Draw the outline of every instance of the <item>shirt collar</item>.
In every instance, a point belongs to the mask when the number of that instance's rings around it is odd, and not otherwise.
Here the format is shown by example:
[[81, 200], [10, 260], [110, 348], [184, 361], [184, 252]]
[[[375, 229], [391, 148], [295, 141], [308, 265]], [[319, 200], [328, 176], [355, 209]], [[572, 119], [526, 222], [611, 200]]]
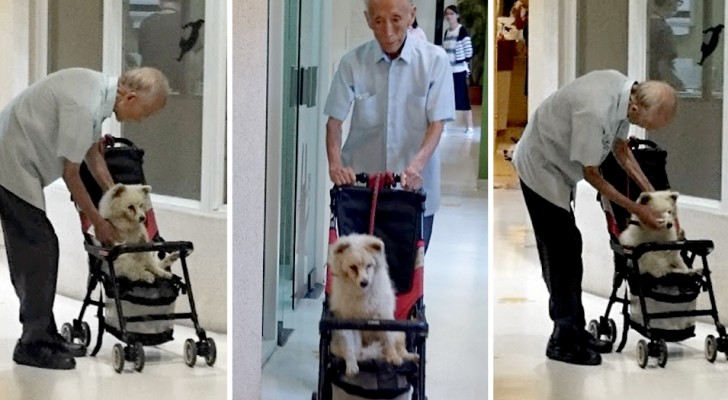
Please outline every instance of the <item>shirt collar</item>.
[[618, 119], [626, 119], [628, 115], [628, 111], [629, 101], [633, 85], [637, 83], [636, 81], [632, 81], [628, 79], [625, 83], [620, 94], [617, 112]]
[[[372, 60], [375, 64], [381, 61], [391, 62], [392, 61], [386, 53], [382, 49], [378, 42], [374, 39], [371, 43], [372, 43], [371, 50]], [[413, 50], [412, 48], [414, 40], [409, 40], [406, 34], [404, 44], [399, 56], [398, 59], [400, 59], [407, 63], [411, 62]]]
[[118, 83], [118, 77], [108, 77], [106, 89], [106, 93], [104, 98], [101, 110], [103, 118], [111, 117], [115, 105]]

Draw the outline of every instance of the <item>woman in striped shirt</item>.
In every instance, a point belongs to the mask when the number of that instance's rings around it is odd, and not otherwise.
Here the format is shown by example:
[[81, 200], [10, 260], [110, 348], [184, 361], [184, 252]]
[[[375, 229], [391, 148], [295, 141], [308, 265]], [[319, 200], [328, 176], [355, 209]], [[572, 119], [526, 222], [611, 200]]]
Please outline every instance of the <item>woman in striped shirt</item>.
[[472, 57], [473, 51], [470, 37], [466, 29], [460, 24], [458, 7], [454, 5], [450, 5], [445, 10], [445, 18], [449, 25], [449, 27], [445, 33], [442, 46], [446, 51], [450, 59], [453, 73], [455, 96], [456, 110], [465, 112], [466, 117], [467, 127], [465, 132], [469, 133], [473, 131], [472, 113], [468, 93], [467, 77], [469, 73], [469, 68], [468, 63]]

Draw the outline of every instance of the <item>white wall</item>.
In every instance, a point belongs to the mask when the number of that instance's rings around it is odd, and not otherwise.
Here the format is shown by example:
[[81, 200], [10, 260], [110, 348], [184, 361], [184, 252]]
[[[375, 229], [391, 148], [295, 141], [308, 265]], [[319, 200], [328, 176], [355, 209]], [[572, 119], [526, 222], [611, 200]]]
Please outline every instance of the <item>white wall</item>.
[[268, 0], [234, 0], [232, 4], [232, 36], [228, 40], [232, 40], [232, 77], [231, 107], [233, 160], [232, 173], [233, 189], [232, 254], [234, 262], [232, 266], [232, 299], [234, 320], [231, 340], [233, 352], [233, 399], [259, 399], [261, 395], [261, 337], [263, 270], [263, 243], [265, 200], [266, 110], [267, 46]]
[[13, 97], [28, 85], [29, 79], [29, 60], [30, 56], [29, 41], [29, 3], [25, 0], [1, 0], [0, 5], [0, 48], [3, 49], [0, 59], [0, 108], [4, 107]]

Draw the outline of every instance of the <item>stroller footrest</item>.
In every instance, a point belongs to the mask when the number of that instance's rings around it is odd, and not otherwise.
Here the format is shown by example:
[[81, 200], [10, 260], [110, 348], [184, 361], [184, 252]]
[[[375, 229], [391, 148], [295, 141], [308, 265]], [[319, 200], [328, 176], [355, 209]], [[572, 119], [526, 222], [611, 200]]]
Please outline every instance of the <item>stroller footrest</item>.
[[415, 320], [378, 320], [374, 319], [370, 320], [356, 319], [347, 320], [334, 318], [322, 318], [319, 324], [319, 331], [322, 332], [333, 330], [358, 330], [381, 331], [398, 331], [419, 333], [426, 334], [429, 328], [427, 322]]

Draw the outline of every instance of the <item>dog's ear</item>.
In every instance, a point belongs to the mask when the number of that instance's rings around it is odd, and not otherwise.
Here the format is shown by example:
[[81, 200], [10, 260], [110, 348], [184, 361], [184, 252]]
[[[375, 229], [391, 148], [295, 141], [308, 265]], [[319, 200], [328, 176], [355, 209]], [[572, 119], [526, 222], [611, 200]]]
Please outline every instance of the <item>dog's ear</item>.
[[338, 255], [342, 253], [351, 246], [350, 242], [345, 240], [337, 240], [334, 245], [333, 252], [334, 254]]
[[651, 199], [651, 195], [648, 193], [643, 193], [639, 195], [638, 201], [640, 204], [645, 205], [649, 203]]
[[670, 198], [672, 199], [673, 203], [676, 203], [677, 199], [678, 198], [680, 193], [678, 192], [674, 192], [674, 191], [670, 193]]
[[371, 250], [376, 253], [382, 253], [384, 249], [384, 244], [382, 240], [376, 237], [372, 236], [371, 236], [367, 238], [366, 246]]
[[144, 185], [140, 186], [140, 189], [143, 194], [147, 196], [151, 193], [152, 187], [149, 185]]
[[122, 184], [118, 184], [114, 186], [110, 189], [110, 190], [112, 198], [116, 198], [121, 196], [126, 190], [126, 186]]

